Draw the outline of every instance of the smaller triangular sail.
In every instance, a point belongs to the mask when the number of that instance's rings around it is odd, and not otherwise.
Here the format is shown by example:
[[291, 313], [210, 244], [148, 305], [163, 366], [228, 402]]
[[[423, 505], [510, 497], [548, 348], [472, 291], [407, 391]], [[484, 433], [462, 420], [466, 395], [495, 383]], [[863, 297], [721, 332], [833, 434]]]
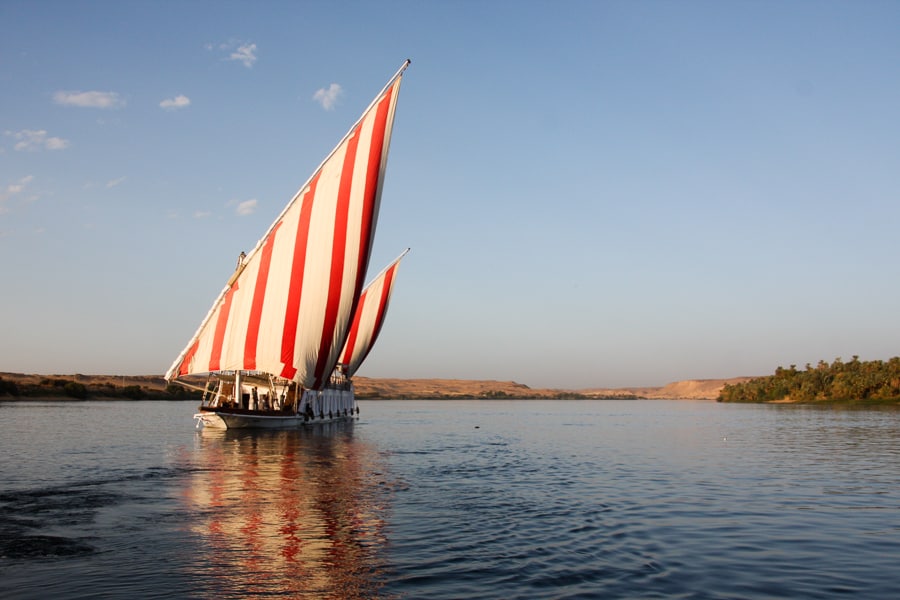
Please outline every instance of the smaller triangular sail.
[[348, 377], [352, 377], [370, 352], [378, 336], [384, 322], [393, 287], [397, 269], [402, 258], [409, 252], [408, 247], [366, 287], [361, 296], [355, 312], [347, 341], [340, 355], [340, 363], [345, 365], [345, 372]]

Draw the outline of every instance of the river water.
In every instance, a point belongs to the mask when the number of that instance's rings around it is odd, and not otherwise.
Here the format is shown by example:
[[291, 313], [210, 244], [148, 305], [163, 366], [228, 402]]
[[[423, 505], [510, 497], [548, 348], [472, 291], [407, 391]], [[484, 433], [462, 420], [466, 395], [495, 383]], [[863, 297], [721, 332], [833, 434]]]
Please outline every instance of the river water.
[[362, 401], [359, 421], [291, 432], [196, 432], [191, 421], [192, 402], [0, 402], [0, 598], [487, 598], [900, 598], [900, 412], [893, 410], [843, 410], [794, 406], [726, 405], [702, 401]]

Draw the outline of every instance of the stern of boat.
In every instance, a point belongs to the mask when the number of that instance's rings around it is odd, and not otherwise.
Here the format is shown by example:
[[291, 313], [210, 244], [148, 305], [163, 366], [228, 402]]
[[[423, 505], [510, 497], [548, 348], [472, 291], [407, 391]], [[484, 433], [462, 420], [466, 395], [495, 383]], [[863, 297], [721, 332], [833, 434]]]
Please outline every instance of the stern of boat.
[[228, 429], [227, 425], [223, 419], [219, 415], [214, 412], [200, 412], [194, 414], [193, 417], [196, 422], [196, 428], [200, 429], [201, 428]]

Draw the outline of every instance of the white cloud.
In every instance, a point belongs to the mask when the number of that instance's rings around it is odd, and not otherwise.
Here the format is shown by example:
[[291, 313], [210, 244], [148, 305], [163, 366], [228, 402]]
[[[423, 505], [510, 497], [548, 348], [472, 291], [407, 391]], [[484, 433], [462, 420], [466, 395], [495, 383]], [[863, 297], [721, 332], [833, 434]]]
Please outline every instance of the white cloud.
[[28, 175], [6, 186], [4, 190], [0, 191], [0, 214], [6, 213], [9, 209], [5, 206], [5, 202], [14, 196], [21, 194], [34, 179], [34, 176]]
[[236, 210], [236, 214], [240, 216], [246, 216], [254, 213], [257, 207], [258, 201], [255, 199], [251, 199], [238, 203]]
[[26, 186], [34, 180], [34, 176], [29, 175], [22, 178], [15, 183], [11, 184], [7, 187], [7, 191], [10, 195], [17, 194], [24, 190]]
[[342, 88], [338, 83], [333, 83], [327, 88], [322, 88], [315, 92], [313, 99], [321, 104], [324, 109], [328, 110], [332, 110], [338, 98], [343, 92]]
[[251, 42], [244, 42], [240, 40], [231, 39], [227, 41], [218, 44], [208, 43], [204, 44], [204, 48], [208, 51], [227, 54], [224, 60], [241, 62], [246, 68], [252, 68], [258, 59], [257, 54], [258, 49], [256, 44]]
[[198, 210], [194, 212], [194, 218], [200, 219], [202, 218], [206, 218], [210, 216], [211, 216], [211, 211], [206, 211]]
[[160, 102], [159, 106], [164, 109], [169, 110], [175, 110], [187, 107], [192, 103], [189, 98], [183, 95], [179, 95], [170, 99], [166, 99]]
[[108, 181], [105, 186], [108, 189], [118, 186], [126, 180], [125, 176], [119, 178]]
[[64, 149], [69, 146], [69, 141], [58, 137], [48, 137], [46, 130], [26, 130], [16, 132], [10, 131], [5, 131], [5, 135], [12, 137], [16, 140], [14, 147], [15, 151], [36, 151], [44, 149], [51, 150], [59, 150]]
[[64, 149], [69, 146], [69, 141], [58, 137], [51, 137], [46, 139], [45, 145], [46, 149], [51, 150], [59, 150]]
[[117, 92], [112, 92], [88, 91], [86, 92], [74, 91], [59, 91], [54, 94], [54, 100], [58, 105], [107, 109], [114, 109], [124, 107], [126, 103]]
[[246, 68], [251, 68], [257, 60], [256, 51], [257, 53], [257, 47], [255, 43], [248, 43], [241, 45], [229, 55], [227, 59], [242, 62]]

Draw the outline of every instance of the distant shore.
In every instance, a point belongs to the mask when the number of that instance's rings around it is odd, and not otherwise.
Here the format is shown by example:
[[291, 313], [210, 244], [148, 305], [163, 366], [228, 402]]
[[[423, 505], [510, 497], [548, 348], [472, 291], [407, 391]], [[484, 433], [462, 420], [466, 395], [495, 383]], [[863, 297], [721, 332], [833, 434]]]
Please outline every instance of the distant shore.
[[435, 399], [488, 398], [581, 399], [696, 399], [715, 400], [726, 383], [733, 383], [749, 380], [744, 377], [731, 379], [687, 380], [656, 387], [563, 389], [533, 388], [523, 384], [511, 381], [482, 380], [373, 378], [355, 377], [354, 382], [358, 398]]
[[[354, 377], [356, 396], [359, 400], [406, 400], [567, 399], [586, 400], [605, 399], [654, 400], [658, 399], [721, 401], [725, 385], [734, 386], [749, 382], [753, 385], [766, 378], [737, 377], [726, 379], [700, 379], [679, 381], [656, 387], [564, 389], [534, 388], [512, 381], [444, 379], [409, 379]], [[0, 372], [0, 401], [57, 400], [200, 400], [200, 393], [167, 383], [161, 375], [122, 376], [118, 375], [88, 375], [80, 374], [58, 375], [29, 374]], [[802, 401], [791, 397], [758, 402], [774, 404], [803, 404], [827, 406], [899, 406], [900, 399], [830, 400]], [[205, 379], [197, 378], [198, 385], [202, 386]]]
[[[696, 399], [715, 400], [726, 383], [745, 382], [748, 378], [685, 380], [658, 387], [563, 389], [534, 388], [512, 381], [443, 379], [407, 379], [354, 377], [354, 385], [358, 399], [567, 399]], [[0, 398], [12, 399], [65, 398], [87, 399], [116, 398], [166, 400], [195, 398], [197, 394], [188, 392], [177, 386], [169, 386], [161, 375], [128, 376], [109, 375], [0, 373]]]

